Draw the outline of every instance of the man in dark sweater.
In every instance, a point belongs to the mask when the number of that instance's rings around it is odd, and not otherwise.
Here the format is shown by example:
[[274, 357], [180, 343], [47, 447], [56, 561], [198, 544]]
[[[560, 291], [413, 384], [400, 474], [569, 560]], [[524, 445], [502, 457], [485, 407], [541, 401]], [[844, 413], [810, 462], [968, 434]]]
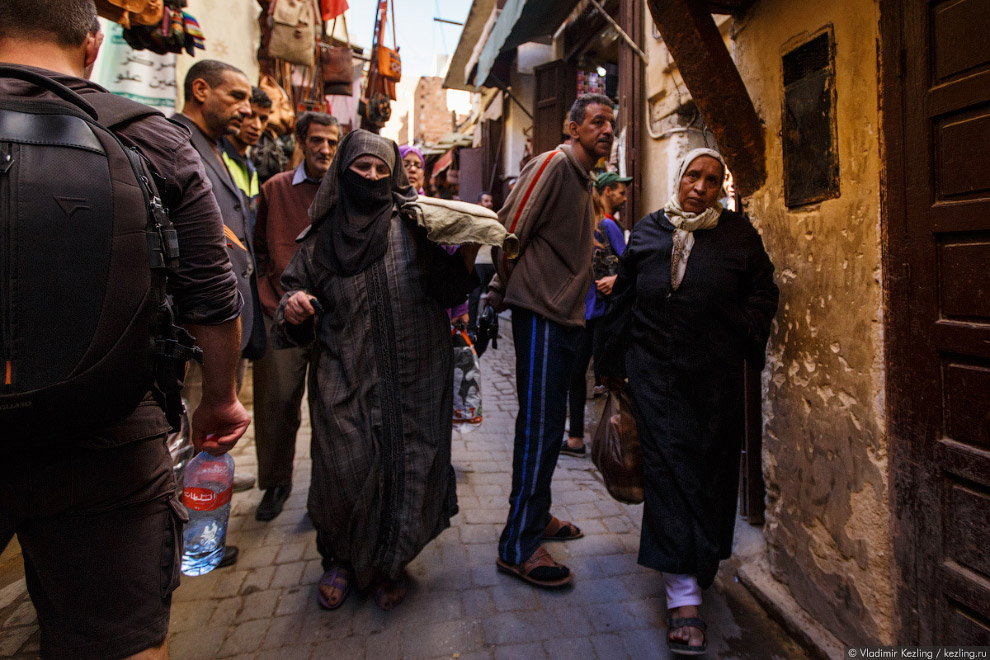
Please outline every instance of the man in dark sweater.
[[[275, 311], [284, 292], [281, 282], [282, 273], [297, 251], [296, 237], [311, 223], [307, 213], [336, 150], [340, 131], [338, 121], [328, 114], [308, 112], [298, 119], [296, 136], [305, 158], [296, 170], [277, 174], [263, 184], [259, 201], [254, 241], [259, 274], [258, 285], [266, 332], [270, 332]], [[272, 520], [280, 514], [291, 489], [296, 434], [300, 423], [300, 408], [310, 356], [310, 348], [291, 348], [269, 351], [253, 364], [255, 428], [260, 487], [266, 491], [256, 511], [256, 518], [263, 521]]]

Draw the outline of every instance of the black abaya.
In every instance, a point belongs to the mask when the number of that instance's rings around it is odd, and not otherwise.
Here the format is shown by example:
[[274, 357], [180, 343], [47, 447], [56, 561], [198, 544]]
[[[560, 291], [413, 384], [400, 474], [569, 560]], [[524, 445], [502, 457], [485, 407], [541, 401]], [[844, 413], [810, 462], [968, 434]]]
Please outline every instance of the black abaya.
[[778, 290], [773, 281], [773, 267], [757, 232], [743, 216], [725, 211], [714, 229], [694, 231], [695, 242], [683, 281], [675, 292], [671, 287], [670, 264], [674, 229], [661, 210], [638, 222], [622, 260], [613, 294], [613, 306], [600, 328], [608, 338], [600, 363], [602, 376], [628, 376], [630, 392], [638, 410], [637, 424], [643, 450], [646, 494], [639, 564], [665, 572], [697, 576], [700, 587], [711, 586], [720, 561], [731, 553], [743, 420], [743, 360], [762, 368], [770, 324], [778, 304]]

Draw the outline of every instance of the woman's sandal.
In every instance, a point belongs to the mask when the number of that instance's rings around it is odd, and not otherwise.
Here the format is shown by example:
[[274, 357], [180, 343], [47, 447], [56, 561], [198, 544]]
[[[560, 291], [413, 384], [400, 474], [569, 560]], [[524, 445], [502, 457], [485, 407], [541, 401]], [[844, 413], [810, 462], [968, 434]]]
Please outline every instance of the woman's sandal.
[[[340, 607], [349, 595], [351, 586], [350, 573], [346, 566], [336, 563], [332, 568], [324, 573], [319, 582], [317, 595], [319, 606], [325, 610], [334, 610]], [[325, 587], [331, 590], [331, 597], [335, 591], [338, 596], [333, 600], [323, 593]]]
[[393, 580], [383, 577], [379, 578], [376, 584], [374, 592], [374, 601], [379, 608], [384, 611], [388, 611], [402, 603], [408, 594], [409, 586], [407, 576], [404, 574], [397, 579]]
[[[698, 618], [691, 617], [689, 618], [668, 618], [667, 644], [673, 654], [692, 656], [702, 655], [707, 652], [707, 626], [705, 622]], [[694, 627], [701, 630], [704, 638], [702, 644], [698, 646], [690, 645], [684, 642], [672, 640], [670, 635], [674, 630], [686, 627]]]
[[568, 568], [555, 561], [549, 553], [541, 546], [525, 561], [520, 564], [512, 565], [498, 557], [496, 562], [498, 570], [514, 576], [540, 587], [551, 588], [561, 587], [571, 582], [573, 577]]
[[575, 525], [568, 521], [561, 521], [555, 517], [551, 517], [551, 520], [544, 532], [542, 536], [542, 540], [551, 541], [566, 541], [576, 539], [583, 537], [583, 532]]

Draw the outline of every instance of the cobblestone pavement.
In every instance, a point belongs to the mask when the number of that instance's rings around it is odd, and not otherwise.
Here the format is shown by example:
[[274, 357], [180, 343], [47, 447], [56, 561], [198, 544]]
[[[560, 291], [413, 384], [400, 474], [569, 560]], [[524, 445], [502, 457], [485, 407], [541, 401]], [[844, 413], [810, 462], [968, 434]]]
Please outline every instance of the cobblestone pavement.
[[[540, 591], [495, 570], [496, 543], [507, 514], [515, 410], [513, 351], [506, 318], [498, 351], [491, 350], [483, 357], [484, 424], [471, 434], [455, 434], [453, 446], [460, 510], [451, 525], [408, 566], [414, 583], [407, 601], [388, 614], [377, 609], [369, 593], [353, 593], [339, 611], [320, 611], [315, 596], [321, 568], [314, 532], [305, 512], [310, 467], [308, 422], [303, 422], [296, 457], [294, 489], [283, 513], [271, 523], [256, 522], [253, 513], [263, 494], [257, 490], [235, 495], [227, 542], [240, 546], [238, 564], [197, 578], [185, 578], [175, 593], [169, 639], [172, 658], [182, 660], [219, 658], [292, 660], [328, 658], [351, 660], [458, 658], [462, 660], [666, 658], [664, 593], [660, 575], [637, 565], [641, 507], [618, 504], [609, 497], [589, 460], [562, 456], [553, 480], [554, 515], [577, 523], [586, 534], [581, 540], [546, 545], [552, 554], [577, 574], [572, 586], [559, 591]], [[709, 658], [786, 659], [807, 657], [762, 611], [734, 577], [732, 562], [725, 562], [714, 588], [707, 592], [701, 615], [709, 622]], [[38, 646], [36, 617], [24, 590], [16, 542], [0, 558], [0, 657], [36, 658]], [[254, 472], [257, 465], [251, 431], [233, 452], [239, 471]], [[589, 422], [595, 413], [589, 401]]]

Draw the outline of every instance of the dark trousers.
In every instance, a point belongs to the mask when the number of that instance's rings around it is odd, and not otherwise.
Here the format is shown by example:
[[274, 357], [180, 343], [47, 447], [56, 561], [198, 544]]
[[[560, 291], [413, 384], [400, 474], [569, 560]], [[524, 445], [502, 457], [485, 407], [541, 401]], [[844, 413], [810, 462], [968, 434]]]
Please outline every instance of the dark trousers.
[[[584, 423], [585, 403], [587, 398], [586, 373], [597, 342], [597, 330], [599, 318], [586, 320], [586, 325], [578, 342], [574, 363], [569, 385], [569, 436], [575, 438], [584, 438]], [[594, 370], [597, 384], [597, 363]]]
[[[275, 350], [270, 346], [264, 356], [254, 362], [253, 374], [255, 438], [258, 463], [258, 484], [261, 489], [291, 485], [297, 431], [301, 422], [301, 403], [305, 388], [307, 368], [311, 355], [311, 349], [295, 347]], [[270, 336], [273, 320], [265, 315], [265, 330]]]
[[475, 265], [475, 270], [479, 278], [480, 282], [479, 286], [472, 290], [468, 299], [468, 306], [469, 316], [468, 331], [473, 335], [477, 330], [477, 321], [480, 314], [480, 298], [482, 294], [486, 294], [488, 289], [489, 284], [495, 273], [494, 266], [490, 264], [485, 264], [479, 263]]
[[565, 327], [527, 310], [512, 307], [512, 326], [516, 355], [516, 375], [519, 409], [515, 428], [512, 485], [507, 523], [499, 542], [499, 556], [509, 564], [518, 564], [529, 558], [540, 544], [541, 537], [550, 520], [551, 482], [559, 454], [566, 416], [566, 397], [577, 343], [581, 329]]

